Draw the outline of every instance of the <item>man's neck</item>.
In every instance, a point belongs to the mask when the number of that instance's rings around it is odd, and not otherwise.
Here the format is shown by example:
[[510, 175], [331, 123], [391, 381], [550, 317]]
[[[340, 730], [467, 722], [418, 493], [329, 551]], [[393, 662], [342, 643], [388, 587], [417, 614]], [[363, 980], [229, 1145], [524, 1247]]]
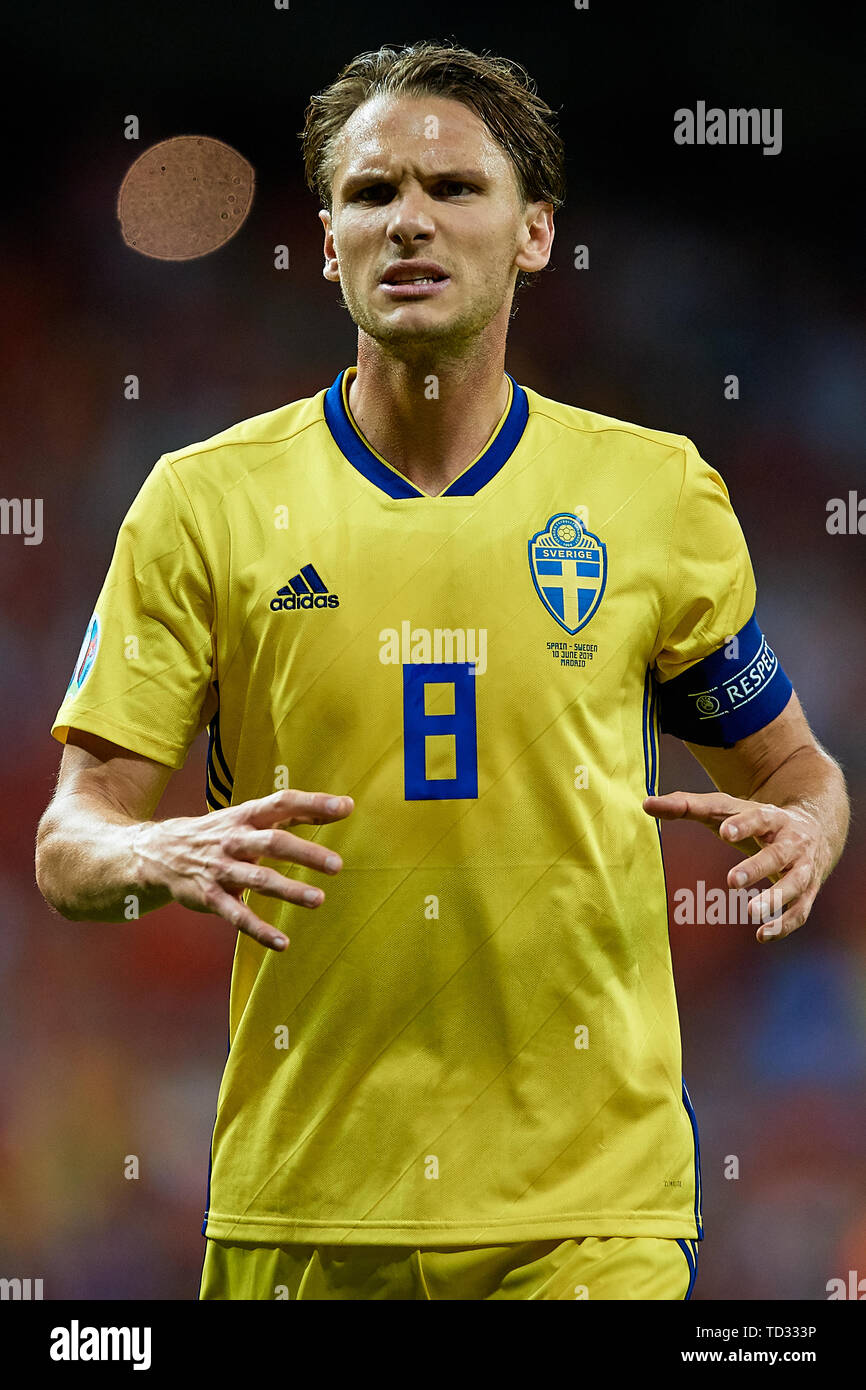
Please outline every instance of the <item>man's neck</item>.
[[481, 453], [495, 431], [508, 403], [509, 383], [504, 371], [504, 350], [495, 359], [487, 355], [456, 361], [404, 361], [384, 353], [372, 339], [360, 334], [357, 370], [348, 390], [349, 407], [356, 424], [373, 449], [421, 491], [437, 497]]

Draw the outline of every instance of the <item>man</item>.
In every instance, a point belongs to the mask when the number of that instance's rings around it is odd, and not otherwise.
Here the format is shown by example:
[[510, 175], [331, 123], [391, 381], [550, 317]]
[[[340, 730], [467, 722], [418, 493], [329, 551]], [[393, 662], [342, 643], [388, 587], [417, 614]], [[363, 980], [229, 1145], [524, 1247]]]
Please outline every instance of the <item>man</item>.
[[[723, 483], [688, 440], [555, 402], [515, 383], [503, 366], [515, 284], [547, 266], [562, 189], [562, 149], [549, 111], [518, 64], [424, 43], [360, 56], [308, 108], [304, 143], [309, 182], [321, 196], [326, 278], [338, 285], [358, 330], [358, 360], [327, 389], [161, 458], [130, 509], [53, 734], [66, 743], [57, 792], [39, 827], [37, 874], [42, 893], [66, 918], [121, 921], [129, 893], [144, 913], [171, 900], [223, 917], [239, 932], [232, 979], [230, 1044], [212, 1142], [201, 1298], [683, 1299], [691, 1294], [702, 1227], [697, 1129], [683, 1079], [658, 818], [697, 818], [747, 855], [728, 874], [730, 887], [773, 881], [753, 902], [758, 941], [782, 938], [801, 925], [844, 843], [848, 808], [840, 769], [814, 740], [790, 683], [757, 624], [751, 562]], [[202, 728], [209, 727], [207, 816], [152, 820], [168, 779]], [[657, 795], [659, 727], [684, 738], [720, 791]]]

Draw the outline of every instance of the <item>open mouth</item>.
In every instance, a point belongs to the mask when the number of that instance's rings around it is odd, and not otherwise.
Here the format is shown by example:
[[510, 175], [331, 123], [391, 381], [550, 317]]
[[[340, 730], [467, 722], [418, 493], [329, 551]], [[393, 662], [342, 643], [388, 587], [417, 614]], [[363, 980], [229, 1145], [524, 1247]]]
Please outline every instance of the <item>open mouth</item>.
[[380, 281], [380, 288], [391, 297], [412, 297], [413, 295], [437, 293], [451, 280], [449, 274], [437, 263], [419, 258], [415, 261], [407, 260], [393, 263], [386, 268]]
[[429, 273], [412, 277], [380, 281], [380, 289], [392, 298], [408, 298], [440, 294], [450, 282], [450, 277], [443, 273]]
[[398, 281], [385, 282], [385, 283], [402, 284], [424, 284], [437, 283], [448, 277], [441, 275], [429, 276], [414, 277], [410, 279], [402, 279]]

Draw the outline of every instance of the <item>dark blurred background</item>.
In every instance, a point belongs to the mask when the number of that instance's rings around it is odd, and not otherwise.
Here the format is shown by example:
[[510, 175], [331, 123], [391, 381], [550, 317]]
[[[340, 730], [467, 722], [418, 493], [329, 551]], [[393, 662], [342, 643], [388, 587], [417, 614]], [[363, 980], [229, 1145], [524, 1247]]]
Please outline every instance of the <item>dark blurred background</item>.
[[[845, 766], [855, 807], [850, 845], [802, 931], [780, 945], [760, 946], [746, 926], [671, 926], [687, 1080], [700, 1123], [706, 1229], [696, 1299], [824, 1299], [829, 1278], [866, 1277], [866, 969], [862, 719], [866, 689], [863, 536], [826, 533], [827, 500], [866, 490], [862, 233], [853, 198], [862, 181], [862, 32], [859, 11], [835, 4], [703, 3], [574, 6], [538, 0], [521, 16], [498, 5], [438, 3], [430, 13], [397, 16], [379, 0], [357, 5], [165, 4], [47, 4], [7, 14], [7, 71], [23, 83], [4, 137], [5, 211], [0, 227], [2, 496], [44, 498], [44, 541], [1, 535], [3, 761], [0, 971], [0, 1275], [43, 1278], [45, 1298], [190, 1299], [197, 1296], [210, 1133], [225, 1050], [233, 941], [225, 922], [173, 907], [125, 925], [68, 923], [47, 908], [34, 883], [35, 826], [52, 792], [61, 750], [49, 735], [127, 507], [159, 455], [326, 386], [355, 356], [356, 331], [321, 272], [321, 226], [303, 180], [297, 135], [307, 101], [358, 51], [422, 38], [449, 39], [521, 60], [559, 114], [569, 154], [569, 202], [559, 215], [551, 270], [520, 297], [506, 365], [517, 380], [547, 396], [690, 437], [725, 478], [753, 554], [760, 620], [799, 693], [817, 736]], [[253, 211], [231, 243], [199, 261], [168, 263], [139, 256], [122, 242], [114, 204], [126, 169], [151, 144], [176, 134], [209, 134], [235, 147], [257, 171]], [[707, 106], [783, 108], [783, 151], [674, 144], [674, 110]], [[722, 885], [733, 854], [702, 827], [677, 825], [664, 829], [668, 888]], [[204, 812], [203, 743], [170, 785], [159, 815]], [[685, 749], [664, 739], [662, 789], [709, 785]], [[276, 243], [289, 245], [291, 270], [272, 268]], [[141, 400], [124, 400], [123, 378], [139, 375]], [[123, 1179], [125, 1155], [139, 1155], [141, 1178]], [[139, 116], [140, 140], [123, 139], [126, 115]], [[575, 245], [589, 246], [590, 269], [573, 268]], [[725, 400], [724, 378], [739, 376], [740, 400]]]

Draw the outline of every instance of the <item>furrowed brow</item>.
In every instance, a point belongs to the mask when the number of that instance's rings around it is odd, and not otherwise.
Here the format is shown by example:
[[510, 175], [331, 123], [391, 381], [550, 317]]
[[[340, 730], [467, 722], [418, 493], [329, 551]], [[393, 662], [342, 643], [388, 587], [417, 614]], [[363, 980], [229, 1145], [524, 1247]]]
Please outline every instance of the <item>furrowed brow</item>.
[[[349, 171], [342, 181], [340, 191], [343, 197], [349, 197], [354, 192], [363, 187], [380, 183], [395, 186], [395, 177], [382, 167], [372, 167], [366, 170]], [[455, 167], [438, 170], [432, 170], [421, 175], [424, 183], [455, 182], [480, 185], [487, 183], [488, 177], [483, 171], [470, 168]]]

